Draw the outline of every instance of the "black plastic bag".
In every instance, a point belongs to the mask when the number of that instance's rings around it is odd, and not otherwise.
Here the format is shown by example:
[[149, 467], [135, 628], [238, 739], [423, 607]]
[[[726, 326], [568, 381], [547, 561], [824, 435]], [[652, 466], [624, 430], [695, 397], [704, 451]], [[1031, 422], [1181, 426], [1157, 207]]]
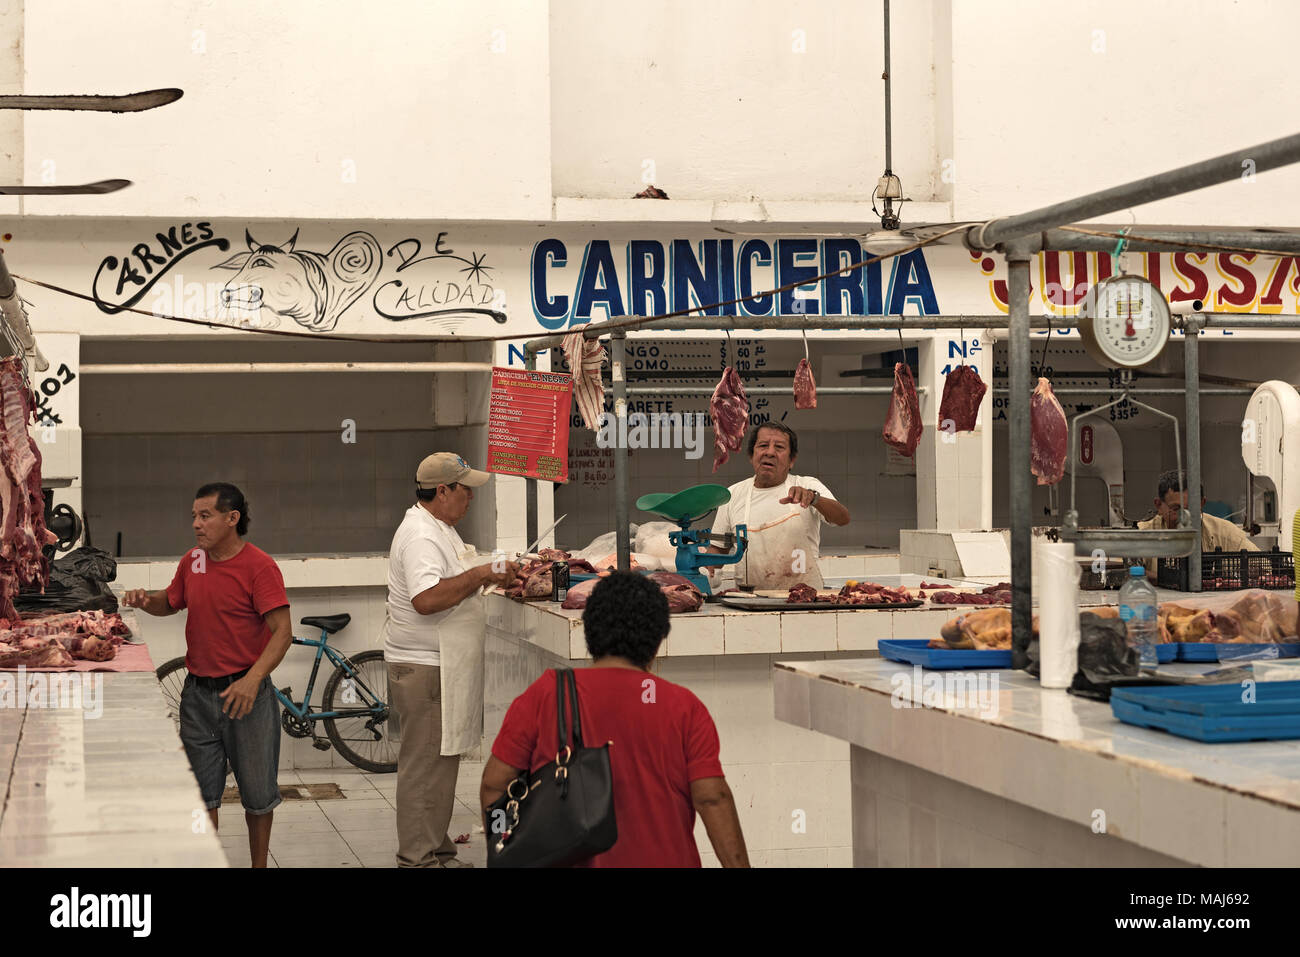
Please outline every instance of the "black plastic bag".
[[110, 613], [118, 611], [118, 601], [106, 583], [114, 580], [116, 575], [116, 561], [107, 551], [90, 546], [82, 546], [51, 563], [49, 582], [43, 593], [35, 589], [21, 593], [14, 598], [14, 607], [21, 613], [57, 613], [84, 610]]

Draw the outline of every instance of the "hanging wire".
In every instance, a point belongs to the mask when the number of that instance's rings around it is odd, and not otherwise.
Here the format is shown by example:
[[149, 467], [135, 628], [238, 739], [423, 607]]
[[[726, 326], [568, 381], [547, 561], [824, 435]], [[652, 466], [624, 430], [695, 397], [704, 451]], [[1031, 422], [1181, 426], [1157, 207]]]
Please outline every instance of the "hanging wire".
[[959, 332], [961, 344], [960, 357], [960, 365], [964, 367], [965, 363], [967, 345], [964, 335], [964, 326], [959, 325]]
[[1047, 334], [1039, 364], [1039, 373], [1040, 377], [1045, 377], [1042, 372], [1045, 368], [1047, 352], [1052, 332], [1051, 319], [1052, 317], [1049, 312], [1046, 316], [1048, 324]]
[[807, 337], [807, 329], [801, 329], [802, 336], [805, 355], [804, 357], [806, 361], [810, 361]]

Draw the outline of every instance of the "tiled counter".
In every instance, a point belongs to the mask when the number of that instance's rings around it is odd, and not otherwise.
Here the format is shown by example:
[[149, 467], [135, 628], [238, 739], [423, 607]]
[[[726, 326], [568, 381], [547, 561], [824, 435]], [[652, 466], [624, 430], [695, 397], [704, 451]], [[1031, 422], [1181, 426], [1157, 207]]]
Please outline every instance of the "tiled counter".
[[[774, 670], [775, 717], [799, 728], [819, 731], [851, 745], [851, 789], [827, 796], [841, 805], [850, 796], [853, 810], [853, 859], [855, 866], [1294, 866], [1300, 863], [1300, 742], [1201, 743], [1117, 722], [1108, 705], [1042, 687], [1028, 674], [1008, 670], [982, 673], [999, 681], [981, 701], [973, 701], [954, 685], [924, 708], [912, 668], [877, 658], [829, 661], [777, 661]], [[1174, 665], [1165, 667], [1199, 672], [1218, 666]]]
[[[153, 673], [35, 673], [26, 676], [28, 681], [47, 682], [50, 677], [88, 679], [77, 691], [62, 693], [57, 704], [45, 697], [19, 705], [16, 697], [0, 710], [0, 766], [8, 783], [0, 812], [0, 866], [110, 867], [228, 866], [225, 855], [210, 824], [195, 780]], [[11, 672], [0, 677], [15, 681], [19, 675]]]

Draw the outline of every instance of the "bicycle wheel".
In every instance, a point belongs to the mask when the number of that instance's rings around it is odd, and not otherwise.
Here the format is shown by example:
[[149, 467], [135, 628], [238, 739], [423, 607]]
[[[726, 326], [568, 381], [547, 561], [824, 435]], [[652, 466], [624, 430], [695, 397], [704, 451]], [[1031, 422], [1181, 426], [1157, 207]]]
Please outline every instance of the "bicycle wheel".
[[[179, 713], [181, 696], [188, 673], [185, 664], [185, 657], [181, 656], [170, 660], [157, 668], [155, 674], [160, 684], [163, 697], [167, 707], [169, 717], [173, 720], [178, 736], [180, 732], [180, 722]], [[226, 773], [228, 781], [233, 780], [233, 769], [227, 762]]]
[[174, 723], [178, 734], [180, 726], [179, 712], [181, 695], [188, 673], [185, 666], [184, 656], [169, 660], [155, 670], [169, 714]]
[[388, 710], [388, 673], [382, 650], [372, 650], [359, 653], [347, 659], [357, 678], [351, 680], [341, 667], [334, 670], [323, 691], [323, 711], [366, 709], [377, 702], [384, 706], [384, 712], [377, 718], [371, 714], [322, 719], [327, 735], [339, 754], [360, 769], [380, 773], [394, 773], [397, 769], [397, 759], [400, 742], [400, 731], [393, 713]]

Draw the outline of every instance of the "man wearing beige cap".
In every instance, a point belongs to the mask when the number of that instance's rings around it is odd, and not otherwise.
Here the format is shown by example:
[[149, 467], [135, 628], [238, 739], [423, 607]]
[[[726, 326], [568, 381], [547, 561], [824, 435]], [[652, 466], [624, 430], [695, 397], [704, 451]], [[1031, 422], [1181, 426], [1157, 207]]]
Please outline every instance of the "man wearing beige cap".
[[390, 545], [384, 651], [389, 673], [390, 700], [398, 715], [401, 732], [397, 786], [398, 867], [463, 867], [447, 829], [455, 806], [455, 788], [460, 754], [480, 744], [482, 726], [483, 672], [485, 624], [480, 587], [490, 584], [508, 585], [514, 580], [518, 566], [508, 561], [471, 565], [477, 551], [464, 543], [454, 528], [467, 512], [475, 489], [490, 480], [487, 473], [471, 469], [463, 458], [446, 451], [425, 457], [416, 471], [417, 501], [406, 513]]

